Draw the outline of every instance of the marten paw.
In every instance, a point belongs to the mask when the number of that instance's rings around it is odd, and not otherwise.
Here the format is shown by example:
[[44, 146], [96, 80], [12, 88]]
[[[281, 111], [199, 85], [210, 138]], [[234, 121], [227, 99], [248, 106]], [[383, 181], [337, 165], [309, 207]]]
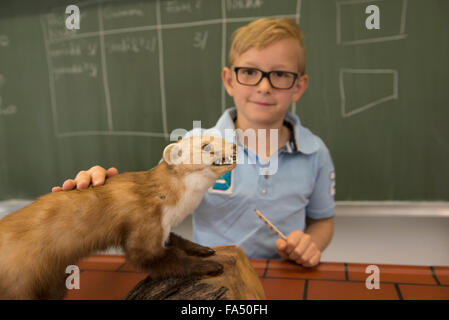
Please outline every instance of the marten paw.
[[223, 265], [215, 261], [209, 260], [205, 260], [195, 267], [195, 269], [194, 273], [198, 274], [199, 275], [206, 275], [215, 276], [220, 274], [223, 273], [224, 267], [223, 269]]
[[205, 257], [213, 255], [216, 251], [211, 248], [200, 245], [196, 243], [185, 239], [171, 232], [167, 243], [167, 247], [174, 247], [180, 249], [186, 253], [187, 255], [192, 256]]
[[193, 256], [204, 257], [210, 256], [214, 254], [215, 254], [215, 250], [209, 247], [202, 246], [197, 244], [193, 245], [195, 246], [191, 246], [183, 248], [183, 249], [187, 255]]

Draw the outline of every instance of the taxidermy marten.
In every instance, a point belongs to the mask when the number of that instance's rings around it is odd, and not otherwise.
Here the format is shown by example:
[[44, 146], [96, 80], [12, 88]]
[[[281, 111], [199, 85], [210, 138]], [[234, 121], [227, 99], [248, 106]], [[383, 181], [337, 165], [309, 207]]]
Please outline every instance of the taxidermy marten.
[[124, 250], [127, 261], [154, 278], [214, 275], [221, 273], [223, 268], [221, 264], [215, 261], [203, 259], [199, 257], [212, 255], [214, 250], [186, 240], [169, 232], [198, 206], [208, 188], [212, 186], [220, 176], [236, 166], [236, 147], [221, 138], [204, 135], [182, 139], [165, 147], [161, 162], [149, 171], [124, 173], [108, 178], [105, 185], [99, 187], [46, 194], [24, 208], [12, 213], [0, 220], [0, 299], [59, 299], [65, 297], [65, 280], [69, 275], [65, 273], [67, 266], [72, 265], [84, 257], [112, 246], [121, 246]]

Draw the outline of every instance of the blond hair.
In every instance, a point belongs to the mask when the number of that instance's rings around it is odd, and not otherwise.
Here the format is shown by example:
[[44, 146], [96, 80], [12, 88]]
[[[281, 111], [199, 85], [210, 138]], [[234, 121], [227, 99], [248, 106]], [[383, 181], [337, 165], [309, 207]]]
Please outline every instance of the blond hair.
[[237, 57], [252, 48], [263, 49], [276, 41], [290, 38], [298, 41], [303, 54], [298, 56], [299, 61], [298, 66], [298, 70], [301, 74], [305, 74], [305, 49], [303, 41], [304, 36], [295, 20], [290, 18], [263, 18], [252, 22], [235, 30], [232, 36], [232, 41], [229, 53], [228, 60], [230, 66], [232, 65]]

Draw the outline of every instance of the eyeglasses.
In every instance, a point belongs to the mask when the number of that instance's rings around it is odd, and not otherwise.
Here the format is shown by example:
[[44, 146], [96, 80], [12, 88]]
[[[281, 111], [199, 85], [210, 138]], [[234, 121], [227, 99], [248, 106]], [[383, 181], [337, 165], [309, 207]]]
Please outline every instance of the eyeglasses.
[[256, 68], [244, 67], [238, 67], [233, 66], [231, 67], [236, 74], [237, 80], [239, 84], [250, 86], [256, 86], [260, 83], [262, 79], [266, 77], [273, 88], [278, 89], [288, 89], [292, 88], [296, 80], [300, 74], [292, 72], [284, 71], [275, 71], [265, 72]]

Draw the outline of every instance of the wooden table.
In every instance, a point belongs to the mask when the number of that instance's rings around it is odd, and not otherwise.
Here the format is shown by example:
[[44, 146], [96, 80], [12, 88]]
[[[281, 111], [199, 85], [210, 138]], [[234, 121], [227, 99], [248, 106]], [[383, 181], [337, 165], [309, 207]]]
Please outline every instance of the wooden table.
[[[449, 300], [449, 267], [438, 267], [394, 265], [378, 265], [380, 272], [380, 289], [367, 289], [365, 283], [367, 277], [371, 275], [364, 272], [369, 264], [338, 263], [324, 262], [314, 268], [304, 268], [286, 261], [270, 260], [251, 260], [252, 265], [259, 276], [265, 291], [267, 299], [303, 300], [330, 299], [336, 300], [343, 299], [353, 300], [358, 299], [406, 300], [421, 299], [440, 299]], [[118, 255], [96, 255], [84, 259], [76, 264], [80, 269], [80, 289], [67, 291], [66, 299], [121, 299], [141, 280], [145, 278], [146, 274], [138, 272], [130, 265], [125, 262], [124, 256]]]

